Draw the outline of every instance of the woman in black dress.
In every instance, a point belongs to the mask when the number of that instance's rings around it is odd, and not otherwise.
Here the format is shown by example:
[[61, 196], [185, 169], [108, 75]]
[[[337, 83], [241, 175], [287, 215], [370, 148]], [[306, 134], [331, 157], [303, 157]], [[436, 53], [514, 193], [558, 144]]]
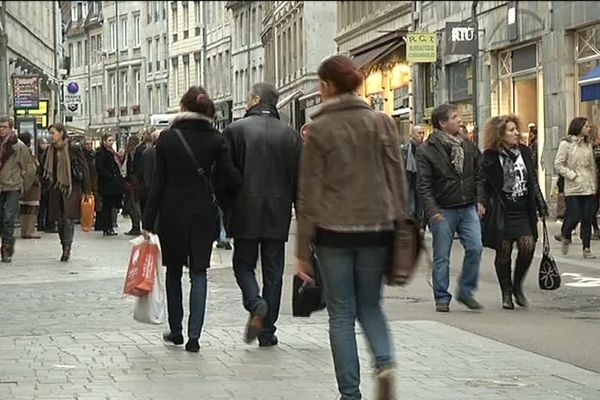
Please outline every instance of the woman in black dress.
[[120, 166], [120, 159], [113, 147], [115, 140], [111, 134], [107, 133], [102, 136], [102, 145], [98, 149], [96, 155], [96, 168], [98, 179], [98, 191], [102, 200], [102, 207], [97, 217], [100, 221], [104, 236], [113, 236], [117, 235], [113, 228], [113, 218], [112, 220], [113, 209], [117, 209], [121, 207], [123, 193], [124, 191], [124, 180], [121, 173]]
[[[148, 201], [143, 217], [144, 236], [153, 231], [156, 221], [162, 250], [163, 264], [167, 267], [166, 282], [169, 326], [171, 331], [163, 336], [166, 341], [178, 344], [183, 344], [182, 325], [183, 311], [181, 278], [184, 264], [189, 267], [191, 285], [187, 351], [195, 352], [199, 350], [199, 340], [204, 320], [207, 291], [207, 270], [210, 265], [213, 242], [219, 237], [219, 221], [218, 210], [213, 201], [213, 181], [219, 182], [220, 193], [235, 191], [241, 183], [241, 175], [234, 167], [225, 138], [213, 127], [212, 120], [215, 113], [214, 104], [201, 87], [191, 87], [180, 101], [181, 112], [175, 117], [170, 128], [162, 133], [156, 144], [156, 165]], [[180, 134], [187, 143], [194, 157], [189, 154]], [[199, 174], [198, 166], [203, 170]]]
[[[519, 144], [519, 120], [514, 116], [500, 116], [489, 118], [484, 129], [485, 148], [483, 166], [485, 180], [485, 206], [487, 211], [483, 220], [483, 245], [496, 250], [495, 267], [502, 294], [502, 305], [504, 309], [514, 309], [513, 296], [520, 307], [528, 307], [528, 302], [523, 293], [522, 284], [532, 261], [538, 236], [537, 228], [538, 214], [544, 218], [548, 216], [547, 206], [539, 187], [529, 147]], [[511, 279], [511, 259], [513, 247], [516, 242], [518, 252], [514, 273], [514, 279]]]

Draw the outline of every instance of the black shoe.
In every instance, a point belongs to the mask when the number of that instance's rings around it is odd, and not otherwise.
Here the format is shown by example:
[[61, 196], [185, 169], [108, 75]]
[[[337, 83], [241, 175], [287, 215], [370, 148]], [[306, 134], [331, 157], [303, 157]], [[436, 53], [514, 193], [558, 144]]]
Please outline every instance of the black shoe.
[[167, 333], [163, 333], [163, 340], [167, 342], [170, 342], [176, 345], [180, 345], [183, 344], [184, 340], [183, 336], [180, 334], [169, 333], [171, 332]]
[[189, 352], [194, 352], [194, 353], [199, 351], [200, 347], [199, 343], [198, 338], [189, 338], [188, 341], [185, 346], [185, 350]]
[[142, 234], [143, 233], [139, 230], [131, 230], [127, 232], [126, 231], [125, 235], [132, 236], [138, 236]]
[[527, 308], [529, 305], [528, 301], [524, 295], [522, 289], [516, 289], [514, 291], [514, 295], [515, 301], [519, 307]]
[[437, 303], [435, 307], [436, 312], [448, 312], [450, 311], [449, 304], [441, 303]]
[[258, 340], [259, 342], [259, 347], [268, 347], [277, 346], [278, 344], [278, 339], [276, 335], [274, 335], [268, 338], [260, 338], [260, 336]]
[[262, 330], [265, 316], [267, 315], [268, 310], [268, 306], [265, 300], [262, 299], [251, 314], [246, 325], [246, 330], [244, 339], [247, 344], [252, 343], [260, 334]]
[[512, 310], [515, 308], [512, 299], [512, 294], [509, 292], [505, 292], [507, 293], [502, 293], [502, 305], [503, 309]]
[[464, 305], [471, 310], [479, 310], [483, 309], [482, 305], [479, 303], [473, 298], [464, 298], [458, 297], [457, 300], [460, 303]]
[[113, 230], [109, 230], [111, 231], [104, 231], [103, 234], [105, 236], [114, 236], [119, 235]]

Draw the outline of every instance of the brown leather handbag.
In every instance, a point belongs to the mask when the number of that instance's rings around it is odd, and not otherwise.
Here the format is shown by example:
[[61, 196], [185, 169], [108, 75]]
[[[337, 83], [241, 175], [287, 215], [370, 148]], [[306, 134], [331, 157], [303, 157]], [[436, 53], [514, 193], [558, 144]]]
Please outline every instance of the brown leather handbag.
[[388, 121], [389, 117], [383, 113], [379, 113], [379, 128], [378, 137], [382, 145], [384, 167], [389, 187], [393, 197], [396, 217], [391, 262], [386, 272], [386, 284], [391, 285], [405, 285], [412, 279], [417, 269], [419, 257], [424, 247], [424, 238], [418, 221], [408, 215], [406, 208], [406, 183], [400, 146], [399, 139], [389, 126], [394, 122]]

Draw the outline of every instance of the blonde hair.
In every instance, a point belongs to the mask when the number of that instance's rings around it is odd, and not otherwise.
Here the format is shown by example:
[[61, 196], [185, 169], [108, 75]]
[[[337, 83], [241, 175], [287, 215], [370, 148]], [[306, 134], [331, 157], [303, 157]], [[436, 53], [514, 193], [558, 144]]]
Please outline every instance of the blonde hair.
[[483, 131], [484, 138], [483, 143], [484, 150], [496, 150], [501, 147], [506, 130], [506, 126], [509, 122], [513, 122], [516, 126], [517, 129], [520, 133], [520, 121], [516, 115], [505, 115], [503, 116], [496, 116], [492, 117], [486, 121]]

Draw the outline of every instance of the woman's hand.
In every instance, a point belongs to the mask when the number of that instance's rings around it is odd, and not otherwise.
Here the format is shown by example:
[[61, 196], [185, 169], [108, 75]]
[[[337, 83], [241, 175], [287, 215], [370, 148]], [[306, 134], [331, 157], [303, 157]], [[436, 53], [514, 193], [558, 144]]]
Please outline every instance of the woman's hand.
[[143, 231], [142, 229], [142, 236], [143, 236], [145, 240], [149, 240], [149, 238], [152, 233], [153, 232], [144, 229]]
[[309, 263], [298, 259], [296, 271], [296, 275], [300, 278], [305, 282], [313, 284], [315, 283], [314, 276], [314, 270], [313, 266]]

